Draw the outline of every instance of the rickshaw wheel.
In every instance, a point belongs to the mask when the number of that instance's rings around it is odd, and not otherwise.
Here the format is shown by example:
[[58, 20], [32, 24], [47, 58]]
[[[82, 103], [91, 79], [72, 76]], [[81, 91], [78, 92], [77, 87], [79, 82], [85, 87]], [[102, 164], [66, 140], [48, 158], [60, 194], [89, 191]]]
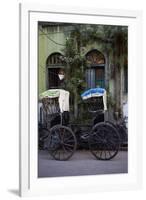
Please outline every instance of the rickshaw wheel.
[[89, 141], [88, 139], [89, 144], [89, 148], [92, 154], [99, 160], [109, 160], [113, 158], [117, 155], [120, 145], [120, 139], [119, 135], [117, 131], [113, 126], [109, 124], [104, 122], [99, 122], [101, 123], [96, 124], [93, 128], [90, 134]]
[[70, 128], [69, 128], [65, 126], [60, 125], [56, 125], [50, 129], [49, 144], [49, 151], [51, 155], [55, 160], [59, 160], [64, 161], [69, 159], [74, 153], [76, 149], [77, 143], [77, 141], [75, 135]]

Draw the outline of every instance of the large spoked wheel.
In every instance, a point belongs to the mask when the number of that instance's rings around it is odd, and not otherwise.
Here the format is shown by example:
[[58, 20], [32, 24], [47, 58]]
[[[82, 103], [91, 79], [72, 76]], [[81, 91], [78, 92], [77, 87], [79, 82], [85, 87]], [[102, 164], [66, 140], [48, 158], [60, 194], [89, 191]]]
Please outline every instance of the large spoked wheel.
[[97, 159], [102, 160], [109, 160], [116, 156], [118, 152], [120, 145], [120, 140], [119, 135], [116, 129], [111, 125], [107, 123], [103, 122], [96, 124], [93, 128], [90, 134], [89, 141], [89, 148], [91, 152]]
[[77, 141], [75, 135], [70, 128], [69, 128], [65, 126], [59, 125], [55, 125], [57, 126], [52, 127], [50, 131], [49, 142], [49, 151], [52, 156], [55, 160], [59, 160], [64, 161], [69, 159], [74, 153], [76, 149], [77, 143]]

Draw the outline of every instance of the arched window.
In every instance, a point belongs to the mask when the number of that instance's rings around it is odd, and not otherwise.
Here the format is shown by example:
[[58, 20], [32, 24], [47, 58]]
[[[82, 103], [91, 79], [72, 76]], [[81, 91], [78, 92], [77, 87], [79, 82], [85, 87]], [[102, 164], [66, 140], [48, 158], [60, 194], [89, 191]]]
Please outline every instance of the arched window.
[[87, 66], [86, 74], [87, 88], [102, 87], [104, 88], [105, 86], [105, 58], [103, 54], [99, 51], [95, 49], [91, 51], [90, 51], [86, 54]]
[[47, 65], [50, 66], [57, 66], [62, 65], [62, 60], [61, 62], [60, 56], [63, 56], [59, 53], [52, 53], [47, 59]]
[[47, 88], [49, 89], [58, 88], [59, 86], [59, 82], [58, 73], [60, 70], [60, 69], [64, 68], [64, 67], [60, 58], [61, 55], [62, 57], [62, 54], [61, 54], [57, 52], [58, 53], [53, 53], [48, 57], [46, 62], [47, 70], [48, 74], [47, 72]]

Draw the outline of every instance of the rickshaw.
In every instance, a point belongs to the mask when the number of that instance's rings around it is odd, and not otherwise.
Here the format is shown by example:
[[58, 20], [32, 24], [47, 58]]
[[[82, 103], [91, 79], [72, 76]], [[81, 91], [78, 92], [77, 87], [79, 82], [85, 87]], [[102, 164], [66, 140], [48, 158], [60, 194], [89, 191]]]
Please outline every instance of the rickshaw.
[[[61, 89], [51, 89], [46, 91], [41, 94], [39, 98], [42, 103], [43, 111], [45, 114], [45, 118], [46, 126], [45, 124], [46, 135], [43, 137], [39, 137], [39, 142], [42, 141], [42, 138], [47, 141], [47, 149], [52, 157], [56, 160], [64, 161], [70, 159], [76, 151], [79, 139], [83, 140], [88, 143], [88, 146], [90, 151], [96, 159], [101, 160], [109, 160], [115, 157], [119, 151], [120, 143], [120, 139], [119, 134], [115, 127], [110, 123], [106, 121], [98, 121], [97, 119], [99, 115], [104, 114], [107, 109], [106, 102], [106, 90], [103, 88], [93, 88], [84, 92], [81, 96], [82, 101], [86, 104], [87, 112], [91, 113], [95, 116], [91, 119], [89, 124], [78, 124], [70, 123], [69, 118], [69, 110], [70, 112], [69, 103], [69, 92], [65, 90]], [[78, 132], [82, 133], [77, 135], [77, 131]]]

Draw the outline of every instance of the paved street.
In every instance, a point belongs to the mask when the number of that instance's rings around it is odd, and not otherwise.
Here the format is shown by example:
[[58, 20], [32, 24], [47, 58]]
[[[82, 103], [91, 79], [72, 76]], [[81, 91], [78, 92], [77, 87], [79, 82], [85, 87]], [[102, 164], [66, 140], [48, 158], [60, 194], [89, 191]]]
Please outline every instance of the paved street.
[[108, 174], [123, 173], [127, 173], [128, 171], [128, 152], [126, 151], [120, 151], [116, 156], [116, 157], [111, 160], [107, 161], [100, 161], [95, 159], [93, 155], [89, 151], [85, 150], [79, 150], [74, 153], [74, 155], [67, 161], [57, 161], [52, 158], [48, 153], [47, 151], [39, 151], [38, 166], [38, 177], [53, 177], [68, 176], [87, 175]]

